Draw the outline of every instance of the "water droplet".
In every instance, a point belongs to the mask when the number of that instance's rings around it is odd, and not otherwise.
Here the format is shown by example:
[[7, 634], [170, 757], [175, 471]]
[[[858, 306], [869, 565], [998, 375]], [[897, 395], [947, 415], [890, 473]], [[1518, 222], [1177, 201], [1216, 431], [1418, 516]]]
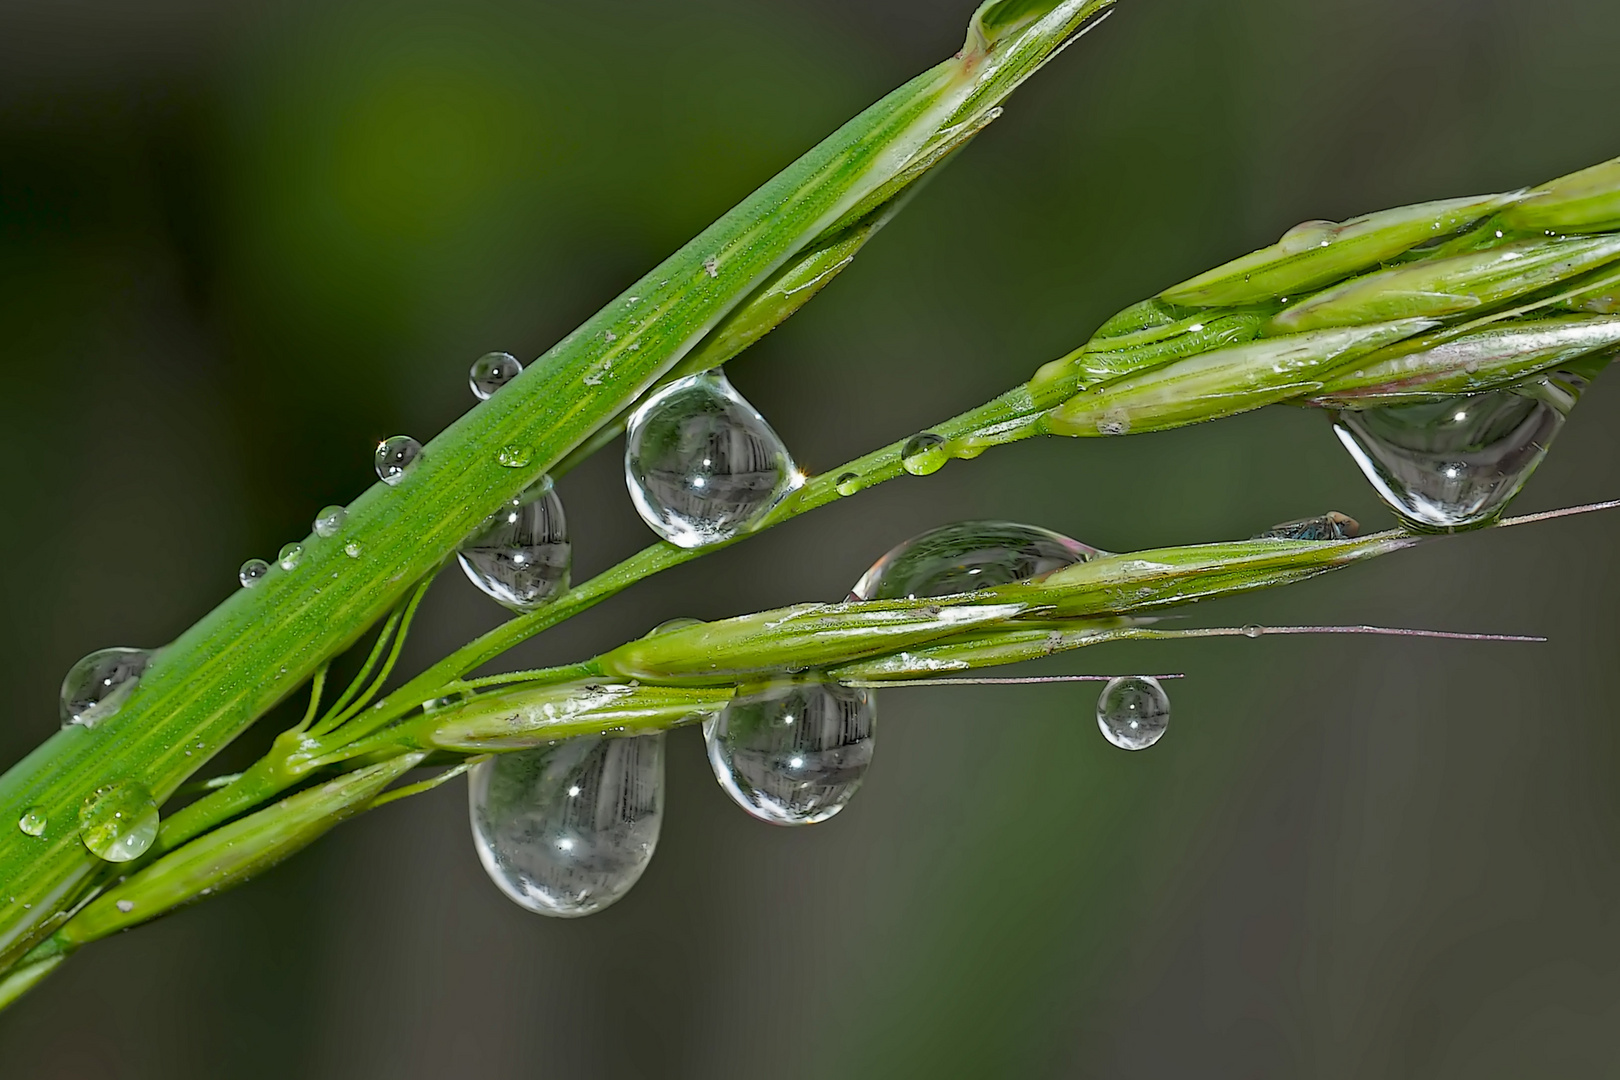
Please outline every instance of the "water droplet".
[[1252, 538], [1310, 541], [1336, 541], [1354, 538], [1360, 535], [1360, 524], [1343, 513], [1330, 512], [1324, 516], [1281, 523]]
[[470, 817], [478, 856], [492, 880], [509, 898], [530, 911], [558, 917], [577, 917], [597, 912], [623, 897], [639, 879], [654, 854], [663, 818], [664, 733], [631, 738], [582, 737], [531, 750], [502, 754], [473, 768], [469, 778]]
[[661, 623], [650, 630], [644, 637], [648, 638], [702, 624], [702, 620], [688, 617], [677, 617]]
[[651, 396], [630, 418], [625, 463], [627, 485], [641, 518], [660, 536], [682, 548], [696, 548], [728, 540], [753, 528], [801, 478], [780, 438], [718, 370], [677, 380]]
[[784, 683], [737, 696], [722, 712], [703, 721], [703, 732], [711, 765], [722, 788], [748, 813], [767, 822], [785, 825], [810, 824], [826, 820], [841, 811], [857, 791], [870, 764], [875, 741], [875, 699], [869, 691], [815, 681]]
[[98, 857], [111, 862], [127, 862], [139, 857], [149, 849], [156, 837], [159, 825], [159, 812], [150, 792], [138, 782], [126, 781], [100, 787], [84, 800], [79, 812], [79, 835], [85, 846]]
[[324, 538], [330, 538], [336, 535], [347, 520], [347, 512], [344, 507], [334, 505], [325, 507], [317, 516], [313, 525], [313, 530], [317, 536]]
[[377, 476], [385, 483], [392, 486], [401, 482], [409, 469], [419, 458], [423, 449], [422, 444], [410, 436], [392, 436], [379, 444], [374, 455]]
[[[344, 551], [347, 556], [352, 559], [356, 559], [360, 557], [363, 551], [362, 545], [357, 542], [351, 541], [345, 545]], [[334, 577], [338, 576], [334, 573]]]
[[960, 522], [926, 532], [897, 546], [877, 561], [855, 585], [850, 598], [858, 600], [873, 600], [934, 597], [969, 592], [1039, 577], [1093, 558], [1100, 551], [1050, 530], [1014, 522]]
[[944, 450], [946, 440], [940, 435], [928, 431], [913, 436], [903, 445], [901, 456], [902, 467], [912, 475], [927, 475], [938, 470], [947, 462], [948, 456]]
[[1260, 638], [1264, 633], [1264, 627], [1254, 624], [1243, 626], [1242, 632], [1245, 637], [1252, 639]]
[[486, 400], [524, 371], [523, 365], [512, 355], [502, 352], [492, 352], [481, 357], [473, 363], [469, 372], [469, 384], [473, 394], [480, 400]]
[[509, 468], [521, 468], [526, 467], [531, 463], [532, 457], [531, 451], [526, 447], [514, 445], [506, 445], [497, 454], [497, 461], [501, 466]]
[[304, 550], [301, 544], [295, 543], [289, 543], [280, 550], [277, 560], [281, 568], [285, 571], [292, 571], [297, 567], [302, 558]]
[[571, 553], [563, 507], [554, 491], [549, 476], [541, 480], [489, 518], [478, 533], [464, 543], [458, 553], [458, 561], [473, 584], [500, 603], [519, 610], [531, 610], [545, 604], [568, 587]]
[[835, 487], [840, 496], [851, 496], [860, 490], [858, 483], [859, 475], [853, 472], [846, 472], [839, 475], [835, 481]]
[[1127, 676], [1116, 678], [1107, 683], [1098, 699], [1097, 716], [1099, 727], [1110, 743], [1125, 750], [1142, 750], [1152, 746], [1160, 740], [1166, 731], [1170, 714], [1170, 699], [1158, 681], [1150, 677]]
[[239, 582], [243, 588], [251, 588], [255, 586], [269, 573], [270, 567], [265, 560], [254, 558], [243, 563], [239, 571]]
[[115, 900], [115, 905], [118, 910], [123, 913], [128, 913], [134, 910], [135, 905], [134, 902], [126, 899]]
[[89, 654], [70, 668], [61, 686], [60, 713], [62, 727], [77, 723], [91, 729], [117, 712], [136, 687], [151, 661], [151, 654], [144, 650], [125, 648], [109, 648]]
[[1542, 461], [1585, 385], [1579, 378], [1556, 375], [1514, 388], [1423, 403], [1336, 413], [1335, 433], [1383, 500], [1410, 525], [1423, 530], [1461, 530], [1490, 522], [1506, 508]]
[[35, 806], [28, 809], [20, 818], [18, 822], [18, 828], [26, 835], [33, 837], [40, 837], [45, 833], [48, 821], [45, 809], [40, 806]]

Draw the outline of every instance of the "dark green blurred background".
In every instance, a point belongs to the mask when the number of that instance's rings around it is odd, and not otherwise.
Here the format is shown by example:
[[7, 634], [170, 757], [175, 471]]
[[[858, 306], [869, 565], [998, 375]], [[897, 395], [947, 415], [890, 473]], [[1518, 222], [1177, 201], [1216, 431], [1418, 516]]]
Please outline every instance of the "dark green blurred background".
[[[1614, 710], [1619, 516], [1451, 540], [1306, 586], [1195, 612], [1200, 622], [1366, 621], [1549, 634], [1544, 647], [1338, 638], [1114, 646], [1042, 670], [1181, 671], [1170, 737], [1148, 754], [1119, 753], [1099, 737], [1084, 687], [885, 691], [880, 751], [862, 796], [831, 824], [792, 832], [752, 822], [712, 783], [696, 731], [674, 736], [661, 852], [633, 895], [600, 917], [567, 923], [524, 914], [486, 882], [470, 847], [461, 782], [355, 822], [256, 884], [87, 951], [0, 1019], [0, 1072], [9, 1077], [1006, 1076], [1456, 1077], [1613, 1075], [1620, 1056], [1620, 772]], [[533, 356], [847, 116], [959, 45], [971, 0], [232, 3], [0, 2], [0, 678], [0, 764], [52, 732], [61, 673], [93, 647], [164, 643], [229, 592], [239, 563], [305, 534], [315, 509], [359, 493], [378, 436], [434, 433], [469, 405], [465, 368], [488, 349]], [[733, 376], [809, 468], [821, 469], [987, 398], [1078, 343], [1110, 312], [1310, 219], [1532, 183], [1620, 153], [1620, 6], [1609, 0], [1124, 0], [1116, 17], [1060, 59], [806, 312], [735, 365]], [[835, 599], [891, 544], [930, 525], [978, 515], [1037, 521], [1109, 550], [1246, 536], [1273, 522], [1339, 508], [1379, 527], [1389, 521], [1317, 414], [1276, 408], [1206, 428], [1115, 441], [1027, 443], [847, 501], [637, 589], [519, 651], [514, 664], [578, 658], [676, 615], [717, 616], [803, 599]], [[1620, 384], [1602, 381], [1577, 412], [1520, 508], [1620, 496], [1614, 449]], [[625, 496], [616, 449], [563, 481], [580, 578], [648, 542]], [[409, 650], [418, 665], [495, 623], [501, 612], [452, 571], [433, 594]]]

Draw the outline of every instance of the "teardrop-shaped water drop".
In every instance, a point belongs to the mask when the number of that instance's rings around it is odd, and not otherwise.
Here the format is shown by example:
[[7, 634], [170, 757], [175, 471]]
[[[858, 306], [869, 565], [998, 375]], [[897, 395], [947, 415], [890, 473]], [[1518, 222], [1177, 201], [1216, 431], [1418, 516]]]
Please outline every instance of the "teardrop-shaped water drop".
[[1432, 402], [1337, 412], [1334, 431], [1383, 500], [1407, 523], [1421, 530], [1455, 530], [1484, 525], [1498, 516], [1518, 493], [1543, 459], [1585, 386], [1584, 379], [1559, 373], [1519, 387]]
[[157, 835], [160, 820], [157, 806], [149, 790], [137, 781], [125, 781], [100, 787], [83, 801], [79, 814], [79, 835], [86, 848], [100, 858], [110, 862], [127, 862], [139, 857], [150, 848]]
[[630, 417], [625, 464], [627, 485], [640, 516], [660, 536], [682, 548], [696, 548], [724, 541], [750, 530], [800, 480], [794, 463], [780, 438], [718, 370], [677, 380], [653, 395]]
[[563, 506], [546, 476], [487, 520], [481, 530], [462, 545], [457, 558], [467, 576], [477, 587], [502, 604], [520, 610], [532, 610], [546, 603], [568, 587], [571, 552]]
[[474, 395], [480, 400], [487, 400], [524, 370], [523, 365], [512, 355], [502, 352], [492, 352], [481, 357], [473, 363], [469, 372], [469, 385]]
[[391, 486], [401, 483], [410, 467], [419, 459], [423, 449], [422, 444], [410, 436], [399, 435], [388, 438], [379, 444], [374, 455], [376, 472], [380, 480]]
[[1009, 522], [961, 522], [934, 529], [902, 543], [878, 560], [855, 585], [850, 598], [858, 600], [876, 600], [935, 597], [968, 592], [1040, 577], [1060, 569], [1087, 561], [1101, 553], [1096, 549], [1045, 528]]
[[829, 683], [806, 681], [779, 684], [739, 695], [723, 711], [705, 720], [703, 731], [711, 766], [722, 788], [749, 814], [773, 824], [800, 825], [821, 822], [839, 813], [859, 789], [870, 764], [875, 742], [875, 701], [870, 691]]
[[1098, 699], [1097, 718], [1099, 727], [1109, 742], [1120, 748], [1133, 751], [1146, 749], [1159, 741], [1166, 732], [1170, 713], [1170, 699], [1156, 678], [1142, 676], [1126, 676], [1112, 679], [1105, 686]]
[[34, 806], [25, 811], [19, 819], [18, 824], [18, 829], [26, 835], [33, 837], [41, 837], [45, 832], [48, 825], [47, 813], [42, 806]]
[[347, 518], [347, 509], [337, 505], [331, 505], [322, 509], [317, 516], [313, 524], [313, 530], [318, 537], [325, 538], [330, 538], [336, 535], [345, 523]]
[[478, 856], [492, 880], [509, 898], [530, 911], [563, 918], [592, 914], [622, 898], [639, 879], [654, 854], [662, 822], [665, 733], [631, 738], [582, 737], [530, 750], [501, 754], [475, 767], [469, 775], [470, 818]]
[[257, 585], [269, 573], [270, 567], [265, 560], [254, 558], [243, 563], [239, 571], [239, 583], [244, 588], [251, 588]]
[[77, 723], [91, 729], [117, 712], [136, 687], [151, 661], [153, 655], [145, 650], [126, 648], [108, 648], [89, 654], [70, 668], [62, 683], [60, 697], [60, 717], [63, 728]]

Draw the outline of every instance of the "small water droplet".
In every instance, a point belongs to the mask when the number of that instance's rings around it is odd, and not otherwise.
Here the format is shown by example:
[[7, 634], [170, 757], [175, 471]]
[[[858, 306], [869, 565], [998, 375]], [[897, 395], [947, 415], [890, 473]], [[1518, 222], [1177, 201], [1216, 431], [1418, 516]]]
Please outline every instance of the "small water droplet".
[[930, 530], [895, 547], [874, 564], [853, 588], [851, 599], [872, 600], [934, 597], [964, 593], [1039, 577], [1088, 560], [1100, 554], [1099, 550], [1047, 529], [1015, 522], [961, 522]]
[[650, 630], [644, 637], [648, 638], [702, 624], [702, 620], [688, 617], [677, 617], [661, 623]]
[[84, 800], [79, 812], [79, 835], [86, 848], [100, 858], [110, 862], [127, 862], [139, 857], [149, 849], [156, 837], [160, 820], [157, 806], [148, 789], [136, 781], [125, 781], [100, 787]]
[[126, 899], [115, 900], [115, 906], [121, 913], [128, 913], [134, 910], [135, 905], [134, 902]]
[[631, 415], [626, 444], [625, 472], [630, 494], [643, 520], [662, 537], [682, 548], [696, 548], [728, 540], [753, 528], [801, 479], [781, 439], [718, 370], [676, 380], [653, 395]]
[[423, 449], [422, 444], [410, 436], [392, 436], [379, 444], [374, 455], [376, 472], [380, 480], [391, 486], [396, 485], [404, 479], [408, 470], [419, 458]]
[[1127, 676], [1116, 678], [1107, 683], [1098, 699], [1097, 716], [1099, 727], [1110, 743], [1125, 750], [1142, 750], [1152, 746], [1161, 739], [1167, 728], [1170, 712], [1169, 698], [1158, 681], [1150, 677]]
[[524, 371], [523, 365], [512, 355], [502, 352], [492, 352], [481, 357], [472, 364], [469, 373], [469, 384], [473, 394], [480, 400], [486, 400]]
[[[360, 557], [363, 551], [362, 545], [357, 542], [351, 541], [345, 545], [344, 551], [347, 556], [352, 559], [356, 559]], [[334, 573], [333, 577], [337, 577], [336, 573]]]
[[839, 495], [847, 497], [856, 493], [860, 490], [858, 485], [859, 475], [853, 472], [846, 472], [839, 475], [835, 481], [835, 487]]
[[508, 445], [501, 448], [497, 455], [497, 461], [501, 466], [509, 468], [521, 468], [526, 467], [531, 463], [532, 455], [528, 447], [513, 445]]
[[530, 911], [552, 916], [575, 917], [595, 913], [623, 897], [637, 882], [653, 856], [662, 824], [665, 733], [631, 738], [582, 737], [535, 749], [502, 754], [473, 768], [469, 780], [469, 809], [476, 850], [490, 878], [509, 898]]
[[1555, 375], [1515, 388], [1424, 403], [1337, 412], [1334, 431], [1382, 499], [1409, 524], [1422, 530], [1454, 530], [1479, 526], [1494, 520], [1518, 493], [1546, 455], [1585, 384], [1578, 378]]
[[1323, 516], [1281, 523], [1254, 537], [1255, 540], [1272, 539], [1310, 541], [1336, 541], [1355, 538], [1360, 535], [1360, 524], [1343, 513], [1331, 512]]
[[60, 717], [63, 728], [77, 723], [91, 729], [117, 712], [136, 687], [151, 661], [153, 655], [145, 650], [126, 648], [110, 648], [91, 653], [76, 663], [63, 679], [60, 695]]
[[238, 574], [240, 585], [244, 588], [251, 588], [255, 586], [269, 573], [270, 565], [264, 560], [255, 558], [248, 560], [242, 564]]
[[902, 467], [912, 475], [927, 475], [938, 470], [947, 462], [948, 456], [944, 450], [946, 440], [940, 435], [928, 431], [913, 436], [903, 445], [901, 456]]
[[1261, 625], [1251, 624], [1243, 627], [1242, 632], [1245, 637], [1252, 639], [1260, 638], [1264, 633], [1264, 629]]
[[317, 536], [324, 538], [331, 538], [338, 533], [346, 521], [347, 517], [347, 510], [341, 506], [331, 505], [321, 510], [314, 521], [313, 530]]
[[28, 809], [20, 818], [18, 822], [18, 828], [26, 835], [33, 837], [41, 837], [45, 832], [49, 823], [44, 806], [35, 806]]
[[473, 584], [500, 603], [521, 611], [539, 608], [567, 588], [571, 561], [571, 550], [563, 507], [548, 476], [543, 478], [488, 519], [479, 532], [462, 544], [457, 560]]
[[302, 558], [304, 550], [301, 544], [295, 543], [289, 543], [280, 550], [276, 561], [284, 571], [292, 571], [297, 567]]
[[875, 699], [869, 691], [816, 681], [784, 683], [739, 695], [723, 711], [703, 721], [703, 731], [711, 766], [721, 786], [739, 806], [755, 817], [774, 824], [799, 825], [821, 822], [839, 813], [858, 790], [870, 764], [875, 742]]

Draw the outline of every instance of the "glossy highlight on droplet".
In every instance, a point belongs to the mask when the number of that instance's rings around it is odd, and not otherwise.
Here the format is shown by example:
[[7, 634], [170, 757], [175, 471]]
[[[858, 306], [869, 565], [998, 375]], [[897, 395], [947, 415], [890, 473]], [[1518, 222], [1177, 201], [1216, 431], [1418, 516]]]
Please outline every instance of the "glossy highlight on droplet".
[[91, 729], [118, 712], [127, 698], [136, 688], [152, 660], [152, 654], [146, 650], [127, 648], [108, 648], [89, 654], [70, 668], [62, 683], [60, 694], [60, 717], [63, 728], [77, 724]]
[[479, 400], [487, 400], [524, 370], [523, 365], [512, 355], [502, 352], [492, 352], [481, 357], [472, 364], [469, 373], [469, 385], [472, 392]]
[[319, 512], [313, 524], [313, 531], [319, 538], [331, 538], [339, 532], [347, 520], [347, 511], [343, 506], [332, 505], [326, 507]]
[[259, 584], [269, 572], [270, 566], [265, 560], [254, 558], [243, 563], [239, 571], [238, 579], [240, 584], [243, 588], [251, 588]]
[[1098, 550], [1051, 530], [1012, 522], [987, 521], [955, 523], [925, 532], [893, 548], [876, 562], [852, 588], [851, 600], [875, 600], [935, 597], [963, 593], [1038, 578], [1063, 568], [1085, 562], [1102, 553]]
[[475, 767], [469, 775], [469, 810], [476, 851], [489, 877], [506, 896], [529, 911], [556, 917], [577, 917], [595, 913], [624, 897], [641, 877], [656, 850], [663, 816], [665, 733], [629, 738], [581, 737], [530, 750], [501, 754]]
[[79, 813], [79, 836], [85, 847], [93, 854], [106, 861], [120, 863], [138, 858], [150, 848], [157, 835], [160, 820], [157, 806], [149, 790], [136, 781], [124, 781], [100, 787], [84, 800]]
[[284, 571], [292, 571], [298, 566], [302, 559], [304, 552], [303, 545], [296, 543], [288, 543], [278, 553], [277, 562]]
[[1119, 748], [1132, 751], [1144, 750], [1156, 744], [1166, 732], [1170, 714], [1170, 699], [1157, 679], [1144, 676], [1126, 676], [1113, 679], [1106, 684], [1098, 699], [1096, 716], [1100, 730], [1110, 743]]
[[43, 836], [48, 826], [48, 819], [45, 809], [40, 806], [34, 806], [25, 811], [18, 820], [18, 829], [26, 835], [37, 838]]
[[480, 531], [463, 543], [457, 554], [458, 561], [470, 581], [489, 596], [508, 607], [522, 611], [534, 610], [552, 600], [568, 586], [572, 552], [563, 507], [548, 476], [542, 479], [485, 521]]
[[948, 459], [945, 449], [946, 440], [942, 436], [928, 431], [913, 436], [903, 445], [901, 453], [901, 464], [905, 471], [913, 475], [928, 475], [942, 467]]
[[376, 472], [380, 480], [391, 486], [399, 484], [419, 458], [423, 449], [422, 444], [412, 437], [400, 435], [388, 438], [379, 444], [374, 455]]

